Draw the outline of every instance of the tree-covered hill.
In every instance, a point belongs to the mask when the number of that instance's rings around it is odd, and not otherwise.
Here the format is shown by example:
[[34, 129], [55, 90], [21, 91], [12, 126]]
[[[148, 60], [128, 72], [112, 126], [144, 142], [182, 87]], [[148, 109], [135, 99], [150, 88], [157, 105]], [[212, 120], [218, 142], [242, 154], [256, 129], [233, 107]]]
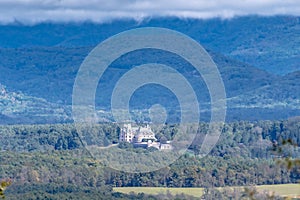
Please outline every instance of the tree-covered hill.
[[21, 92], [13, 92], [9, 91], [6, 87], [0, 84], [0, 124], [16, 124], [25, 123], [29, 124], [40, 123], [48, 123], [67, 122], [71, 122], [70, 115], [70, 109], [65, 106], [60, 105], [53, 103], [51, 103], [46, 100], [42, 98], [38, 98], [26, 95]]
[[[45, 119], [33, 120], [40, 123], [62, 122], [71, 121], [71, 106], [73, 86], [78, 69], [85, 56], [89, 53], [91, 47], [74, 48], [52, 47], [36, 47], [34, 48], [8, 49], [1, 49], [0, 54], [2, 62], [0, 65], [1, 72], [0, 77], [1, 83], [5, 86], [8, 96], [12, 96], [20, 94], [18, 98], [20, 102], [23, 102], [21, 107], [14, 103], [3, 103], [5, 94], [1, 94], [2, 98], [0, 106], [2, 118], [1, 124], [10, 123], [9, 118], [15, 118], [22, 123], [28, 122], [27, 118], [33, 119], [35, 116], [44, 114]], [[227, 120], [231, 121], [234, 119], [243, 120], [262, 119], [283, 119], [293, 116], [300, 115], [299, 110], [299, 101], [300, 97], [298, 79], [298, 72], [291, 73], [284, 76], [275, 75], [235, 60], [229, 58], [215, 52], [209, 51], [217, 65], [225, 85], [228, 106]], [[109, 110], [110, 106], [110, 99], [114, 87], [119, 78], [126, 72], [134, 66], [149, 62], [155, 62], [165, 64], [174, 67], [191, 82], [202, 105], [202, 109], [208, 109], [209, 95], [205, 84], [199, 75], [195, 74], [192, 67], [183, 60], [175, 56], [153, 50], [152, 52], [142, 51], [138, 51], [122, 57], [116, 60], [108, 69], [98, 87], [96, 96], [99, 109]], [[158, 102], [166, 107], [176, 108], [176, 101], [172, 95], [162, 88], [158, 88], [152, 86], [140, 91], [135, 94], [137, 97], [132, 99], [133, 109], [146, 109]], [[210, 114], [205, 112], [203, 120], [207, 120]], [[109, 112], [103, 117], [111, 121]], [[62, 110], [58, 116], [54, 114], [55, 110]], [[262, 110], [258, 115], [257, 110]], [[33, 112], [26, 112], [31, 109]]]
[[[145, 173], [126, 173], [111, 169], [104, 160], [95, 159], [88, 153], [79, 140], [77, 131], [72, 124], [42, 125], [17, 125], [0, 127], [0, 148], [0, 180], [10, 179], [12, 183], [5, 192], [10, 199], [17, 199], [22, 196], [27, 199], [47, 196], [51, 199], [59, 198], [70, 198], [75, 195], [85, 198], [102, 198], [106, 197], [119, 198], [121, 194], [111, 192], [112, 187], [148, 186], [155, 187], [202, 187], [206, 188], [230, 186], [246, 186], [266, 184], [273, 184], [296, 183], [300, 176], [299, 167], [292, 165], [290, 169], [285, 162], [277, 162], [280, 160], [285, 161], [286, 158], [299, 159], [300, 129], [299, 119], [295, 118], [285, 121], [269, 121], [247, 122], [243, 121], [226, 124], [222, 127], [222, 135], [210, 154], [204, 157], [198, 154], [201, 143], [201, 137], [196, 139], [185, 154], [169, 166], [156, 171]], [[103, 141], [101, 145], [108, 145], [117, 141], [119, 131], [116, 124], [99, 124], [86, 130], [83, 126], [81, 131], [89, 131], [89, 137], [95, 137], [90, 141]], [[168, 125], [156, 135], [171, 138], [172, 132], [176, 126]], [[147, 155], [152, 149], [133, 149], [129, 146], [114, 147], [129, 151], [136, 151], [138, 155]], [[207, 133], [208, 124], [202, 123], [199, 130], [199, 136]], [[296, 146], [289, 145], [280, 146], [289, 138]], [[281, 147], [281, 152], [275, 150], [277, 146]], [[121, 198], [131, 198], [126, 195]]]

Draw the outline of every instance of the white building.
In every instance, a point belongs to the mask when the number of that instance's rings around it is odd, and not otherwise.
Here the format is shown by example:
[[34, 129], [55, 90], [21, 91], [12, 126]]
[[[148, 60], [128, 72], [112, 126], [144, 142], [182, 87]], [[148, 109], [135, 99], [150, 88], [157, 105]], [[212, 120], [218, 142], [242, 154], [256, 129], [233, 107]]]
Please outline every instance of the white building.
[[125, 125], [121, 128], [119, 137], [119, 141], [122, 142], [130, 142], [130, 144], [133, 140], [134, 135], [135, 135], [137, 130], [136, 127], [134, 128], [131, 127], [131, 124], [123, 124]]
[[151, 129], [149, 125], [145, 127], [136, 127], [130, 125], [132, 124], [124, 124], [120, 131], [119, 141], [122, 142], [127, 142], [132, 143], [137, 147], [143, 147], [147, 148], [150, 147], [154, 147], [160, 150], [171, 150], [172, 148], [172, 144], [171, 146], [170, 142], [164, 143], [157, 142], [157, 137], [156, 139], [155, 134]]

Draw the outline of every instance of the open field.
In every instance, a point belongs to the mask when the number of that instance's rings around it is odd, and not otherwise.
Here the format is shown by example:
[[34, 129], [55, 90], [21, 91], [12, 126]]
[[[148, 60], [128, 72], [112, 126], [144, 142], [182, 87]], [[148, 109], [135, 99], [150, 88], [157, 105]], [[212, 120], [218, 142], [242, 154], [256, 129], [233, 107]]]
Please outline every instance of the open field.
[[182, 193], [190, 195], [197, 197], [201, 197], [203, 193], [203, 188], [173, 188], [155, 187], [114, 187], [113, 189], [115, 192], [119, 192], [129, 194], [130, 192], [141, 193], [157, 195], [162, 193], [165, 194], [169, 191], [172, 195], [180, 194]]
[[[174, 188], [154, 187], [116, 187], [112, 189], [116, 192], [119, 192], [128, 194], [131, 192], [140, 193], [151, 194], [155, 194], [153, 195], [164, 193], [165, 195], [168, 191], [169, 192], [174, 195], [183, 193], [189, 195], [191, 195], [197, 197], [201, 197], [203, 194], [203, 188]], [[276, 185], [266, 185], [256, 186], [259, 191], [264, 191], [264, 190], [276, 192], [274, 193], [281, 196], [289, 196], [291, 197], [300, 196], [300, 184], [280, 184]], [[232, 189], [234, 188], [238, 188], [243, 189], [243, 187], [227, 187]]]
[[279, 184], [277, 185], [267, 185], [255, 186], [257, 187], [259, 191], [267, 190], [270, 191], [274, 191], [276, 195], [277, 194], [283, 196], [300, 196], [300, 184]]

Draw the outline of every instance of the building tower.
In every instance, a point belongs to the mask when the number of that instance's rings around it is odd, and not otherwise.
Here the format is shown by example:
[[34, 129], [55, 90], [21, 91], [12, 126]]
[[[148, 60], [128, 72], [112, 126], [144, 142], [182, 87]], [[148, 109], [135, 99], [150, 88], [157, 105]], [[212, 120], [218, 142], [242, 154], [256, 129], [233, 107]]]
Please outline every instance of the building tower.
[[119, 141], [122, 142], [127, 142], [131, 143], [135, 134], [135, 131], [132, 129], [131, 124], [124, 124], [120, 131]]

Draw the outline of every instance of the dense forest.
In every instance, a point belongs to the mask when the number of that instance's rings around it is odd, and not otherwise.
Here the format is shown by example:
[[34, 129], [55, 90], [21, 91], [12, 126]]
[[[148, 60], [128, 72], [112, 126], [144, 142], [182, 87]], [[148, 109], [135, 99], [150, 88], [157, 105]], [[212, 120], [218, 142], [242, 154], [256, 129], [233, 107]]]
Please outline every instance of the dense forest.
[[[4, 191], [9, 199], [20, 199], [20, 197], [36, 199], [101, 199], [105, 197], [109, 199], [128, 199], [132, 198], [147, 199], [158, 199], [162, 197], [149, 196], [142, 194], [127, 195], [113, 192], [111, 187], [148, 186], [173, 187], [203, 187], [208, 189], [207, 194], [221, 195], [208, 188], [232, 186], [249, 186], [267, 184], [297, 183], [300, 178], [300, 168], [293, 165], [293, 161], [297, 161], [300, 156], [300, 122], [299, 117], [284, 121], [268, 121], [248, 122], [244, 121], [229, 123], [222, 125], [222, 133], [218, 142], [209, 155], [202, 157], [199, 153], [203, 134], [205, 135], [208, 130], [208, 124], [202, 122], [199, 126], [198, 135], [190, 146], [187, 152], [171, 165], [156, 171], [145, 173], [127, 173], [114, 170], [106, 166], [105, 162], [92, 157], [84, 147], [78, 132], [87, 132], [89, 137], [89, 145], [94, 145], [92, 141], [97, 141], [98, 145], [105, 146], [118, 143], [119, 128], [117, 124], [110, 123], [104, 124], [98, 124], [88, 129], [84, 126], [76, 128], [74, 124], [22, 125], [0, 126], [0, 180], [9, 180], [13, 183]], [[156, 135], [159, 139], [172, 139], [178, 130], [178, 126], [168, 124], [160, 128]], [[134, 149], [131, 145], [120, 144], [114, 148], [124, 148], [129, 151], [142, 152], [146, 154], [154, 149]]]

